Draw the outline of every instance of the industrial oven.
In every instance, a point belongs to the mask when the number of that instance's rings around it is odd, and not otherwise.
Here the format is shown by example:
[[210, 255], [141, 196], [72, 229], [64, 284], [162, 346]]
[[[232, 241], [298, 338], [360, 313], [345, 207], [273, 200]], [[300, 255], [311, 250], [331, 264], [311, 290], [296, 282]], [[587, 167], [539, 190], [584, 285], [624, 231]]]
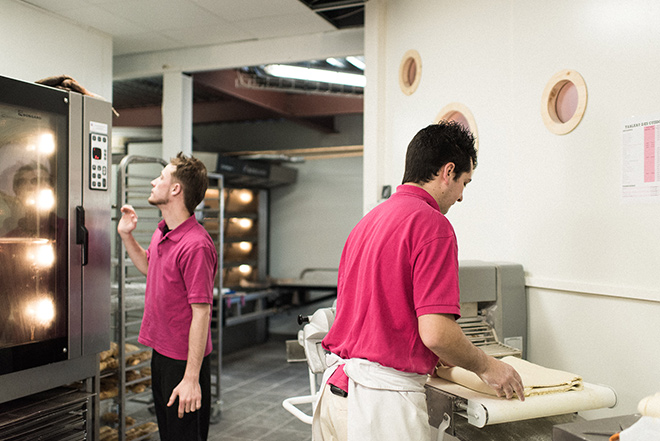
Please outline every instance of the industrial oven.
[[110, 103], [95, 97], [0, 76], [0, 404], [95, 376], [98, 368], [97, 354], [109, 347], [110, 291], [110, 134], [112, 110]]

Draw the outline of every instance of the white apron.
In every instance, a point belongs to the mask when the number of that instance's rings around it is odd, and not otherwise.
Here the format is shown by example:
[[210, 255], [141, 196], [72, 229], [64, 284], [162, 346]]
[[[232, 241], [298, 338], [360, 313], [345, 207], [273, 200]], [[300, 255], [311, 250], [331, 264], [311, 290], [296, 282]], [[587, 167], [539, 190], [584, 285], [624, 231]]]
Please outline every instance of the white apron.
[[[332, 353], [325, 357], [329, 367], [324, 373], [322, 385], [326, 384], [328, 379], [340, 364], [344, 364], [344, 371], [349, 379], [347, 402], [347, 441], [418, 441], [428, 441], [431, 437], [424, 386], [428, 376], [403, 372], [363, 359], [355, 359], [343, 360]], [[313, 426], [318, 427], [320, 419], [324, 417], [315, 410]], [[314, 429], [314, 441], [325, 441], [319, 431]], [[322, 387], [320, 396], [316, 404], [317, 409], [323, 398], [326, 388]]]

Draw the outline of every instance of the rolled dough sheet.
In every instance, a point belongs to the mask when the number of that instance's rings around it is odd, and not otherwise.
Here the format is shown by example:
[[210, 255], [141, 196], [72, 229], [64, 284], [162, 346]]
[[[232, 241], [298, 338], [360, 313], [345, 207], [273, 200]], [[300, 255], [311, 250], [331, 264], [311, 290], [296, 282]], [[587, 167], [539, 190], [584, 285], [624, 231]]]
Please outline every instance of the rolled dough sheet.
[[[575, 374], [563, 371], [551, 369], [527, 361], [516, 357], [508, 356], [500, 360], [514, 367], [519, 374], [523, 382], [525, 397], [536, 395], [555, 393], [582, 389], [582, 378]], [[447, 380], [453, 382], [482, 393], [496, 396], [496, 392], [488, 386], [474, 373], [459, 367], [439, 367], [436, 371], [438, 376]]]
[[526, 398], [524, 402], [514, 399], [501, 398], [478, 392], [440, 378], [429, 378], [427, 385], [439, 389], [468, 400], [468, 421], [479, 428], [487, 425], [518, 421], [610, 407], [615, 406], [617, 399], [614, 390], [608, 387], [582, 382], [583, 390], [574, 390], [563, 393], [536, 395]]
[[642, 416], [649, 416], [657, 418], [660, 418], [660, 393], [656, 393], [655, 395], [646, 397], [641, 400], [638, 405], [638, 410]]

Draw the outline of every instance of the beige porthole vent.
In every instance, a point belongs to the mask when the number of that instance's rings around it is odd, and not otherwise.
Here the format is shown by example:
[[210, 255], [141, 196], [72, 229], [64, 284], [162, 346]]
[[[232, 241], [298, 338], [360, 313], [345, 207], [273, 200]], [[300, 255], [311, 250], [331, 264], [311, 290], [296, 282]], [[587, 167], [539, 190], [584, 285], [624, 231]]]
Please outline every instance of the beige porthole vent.
[[558, 135], [563, 135], [568, 133], [575, 129], [580, 122], [586, 110], [587, 98], [587, 91], [585, 82], [581, 75], [577, 72], [572, 70], [563, 70], [553, 75], [547, 84], [543, 92], [541, 110], [542, 119], [548, 130]]
[[469, 108], [463, 104], [458, 102], [454, 102], [445, 106], [438, 114], [435, 119], [436, 123], [442, 120], [450, 121], [454, 121], [461, 124], [472, 132], [475, 140], [475, 148], [478, 153], [479, 147], [479, 140], [475, 118]]
[[399, 81], [400, 87], [404, 94], [409, 95], [413, 94], [416, 90], [421, 80], [422, 67], [420, 54], [415, 50], [408, 50], [404, 55], [399, 68]]

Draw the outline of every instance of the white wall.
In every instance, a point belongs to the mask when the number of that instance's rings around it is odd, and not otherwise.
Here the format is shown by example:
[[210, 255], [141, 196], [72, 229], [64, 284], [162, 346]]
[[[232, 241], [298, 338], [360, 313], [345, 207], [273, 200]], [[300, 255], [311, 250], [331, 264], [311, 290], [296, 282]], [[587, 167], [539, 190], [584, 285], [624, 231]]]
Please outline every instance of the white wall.
[[298, 169], [298, 178], [296, 184], [271, 190], [270, 237], [270, 254], [269, 263], [270, 275], [275, 278], [298, 278], [302, 270], [309, 268], [338, 268], [340, 258], [344, 243], [350, 232], [362, 215], [362, 166], [363, 162], [361, 157], [309, 160], [302, 164], [286, 165]]
[[108, 100], [112, 100], [112, 41], [110, 37], [88, 28], [82, 28], [35, 8], [14, 0], [0, 0], [0, 41], [2, 41], [2, 55], [0, 59], [0, 75], [31, 82], [50, 76], [66, 74], [74, 78], [88, 90]]
[[641, 398], [660, 392], [658, 341], [658, 318], [660, 314], [660, 305], [655, 302], [585, 294], [577, 292], [567, 292], [530, 288], [528, 292], [529, 310], [529, 359], [539, 364], [569, 370], [583, 375], [586, 381], [609, 385], [616, 390], [619, 402], [615, 408], [584, 413], [587, 419], [634, 413]]
[[[472, 0], [461, 2], [421, 0], [374, 0], [367, 3], [365, 49], [368, 86], [365, 103], [365, 209], [376, 204], [380, 185], [399, 183], [402, 175], [405, 149], [412, 136], [435, 118], [444, 105], [459, 100], [471, 110], [477, 122], [480, 150], [479, 165], [462, 201], [448, 213], [458, 235], [461, 259], [504, 260], [522, 263], [526, 269], [529, 299], [529, 359], [551, 367], [575, 371], [591, 382], [607, 383], [618, 390], [620, 401], [616, 409], [593, 413], [589, 416], [633, 413], [640, 398], [660, 390], [658, 343], [660, 330], [660, 234], [660, 204], [621, 203], [621, 129], [623, 120], [633, 115], [659, 114], [657, 78], [660, 67], [660, 58], [648, 55], [660, 52], [660, 4], [642, 0], [621, 2], [594, 0], [523, 1], [519, 0]], [[561, 137], [545, 129], [540, 113], [542, 92], [551, 76], [562, 69], [575, 69], [587, 83], [588, 103], [583, 122], [572, 132]], [[415, 94], [406, 97], [399, 88], [398, 71], [404, 52], [415, 48], [422, 57], [422, 80]]]

